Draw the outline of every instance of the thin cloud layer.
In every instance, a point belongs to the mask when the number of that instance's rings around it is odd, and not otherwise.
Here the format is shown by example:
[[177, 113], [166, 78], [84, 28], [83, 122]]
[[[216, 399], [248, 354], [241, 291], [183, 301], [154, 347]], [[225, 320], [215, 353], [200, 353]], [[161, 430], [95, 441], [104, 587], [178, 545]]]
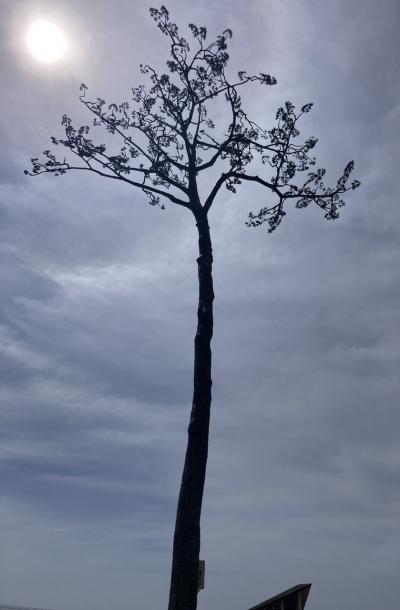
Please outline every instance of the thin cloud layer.
[[[399, 211], [395, 181], [397, 168], [399, 11], [395, 1], [305, 2], [202, 3], [194, 5], [175, 0], [167, 6], [182, 28], [189, 22], [207, 25], [211, 36], [226, 27], [232, 27], [231, 70], [268, 71], [279, 79], [277, 87], [244, 93], [244, 100], [256, 121], [272, 127], [275, 109], [288, 98], [300, 105], [314, 100], [316, 108], [304, 119], [301, 134], [318, 136], [317, 158], [333, 181], [352, 157], [363, 188], [351, 194], [338, 222], [326, 222], [318, 209], [291, 209], [274, 235], [244, 227], [248, 212], [264, 205], [265, 192], [245, 187], [235, 195], [221, 191], [210, 214], [215, 258], [215, 332], [213, 342], [213, 406], [209, 461], [202, 526], [202, 556], [206, 561], [206, 589], [199, 594], [199, 608], [244, 609], [298, 582], [314, 582], [307, 608], [336, 609], [338, 595], [354, 610], [393, 606], [398, 597], [400, 456], [398, 451], [399, 409]], [[96, 94], [123, 101], [142, 79], [137, 66], [144, 61], [163, 67], [167, 46], [143, 7], [120, 1], [117, 8], [102, 2], [43, 3], [39, 9], [62, 22], [73, 43], [69, 58], [55, 69], [35, 66], [22, 49], [23, 26], [40, 11], [28, 2], [3, 4], [2, 123], [3, 158], [0, 167], [0, 270], [2, 293], [0, 306], [1, 452], [3, 546], [0, 556], [0, 602], [66, 610], [106, 609], [113, 603], [125, 608], [164, 607], [167, 599], [173, 527], [191, 397], [193, 342], [196, 319], [196, 232], [190, 213], [167, 205], [165, 212], [149, 207], [140, 192], [76, 174], [28, 179], [22, 175], [31, 158], [48, 147], [50, 135], [60, 134], [59, 117], [66, 111], [85, 123], [77, 98], [81, 80]]]

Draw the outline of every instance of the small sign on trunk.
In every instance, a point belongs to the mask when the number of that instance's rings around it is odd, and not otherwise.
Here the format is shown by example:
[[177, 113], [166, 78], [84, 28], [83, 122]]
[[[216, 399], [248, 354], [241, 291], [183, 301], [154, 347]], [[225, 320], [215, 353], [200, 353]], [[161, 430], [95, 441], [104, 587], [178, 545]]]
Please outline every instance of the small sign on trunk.
[[205, 560], [199, 560], [199, 565], [198, 584], [198, 592], [203, 589], [204, 589], [205, 575]]

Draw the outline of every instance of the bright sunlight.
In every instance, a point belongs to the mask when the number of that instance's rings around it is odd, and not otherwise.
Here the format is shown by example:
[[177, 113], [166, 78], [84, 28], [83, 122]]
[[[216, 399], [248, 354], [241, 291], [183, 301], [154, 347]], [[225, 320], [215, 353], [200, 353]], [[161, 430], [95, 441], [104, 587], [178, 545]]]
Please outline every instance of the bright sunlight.
[[30, 51], [35, 58], [46, 63], [51, 63], [56, 61], [64, 55], [67, 47], [65, 38], [63, 32], [54, 24], [45, 20], [39, 20], [30, 25], [27, 35], [27, 44]]

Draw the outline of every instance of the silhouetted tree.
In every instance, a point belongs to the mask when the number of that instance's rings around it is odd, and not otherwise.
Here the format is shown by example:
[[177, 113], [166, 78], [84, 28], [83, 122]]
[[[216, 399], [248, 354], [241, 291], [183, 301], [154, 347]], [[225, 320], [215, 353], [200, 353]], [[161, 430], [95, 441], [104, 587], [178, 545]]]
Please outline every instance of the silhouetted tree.
[[[199, 255], [197, 259], [199, 288], [198, 321], [195, 338], [193, 402], [188, 429], [188, 442], [178, 503], [174, 538], [169, 610], [192, 610], [196, 609], [200, 542], [200, 519], [207, 458], [211, 394], [211, 342], [213, 331], [213, 311], [212, 246], [207, 214], [222, 186], [234, 193], [242, 182], [253, 182], [269, 192], [273, 201], [248, 216], [247, 226], [254, 227], [267, 223], [268, 232], [274, 232], [286, 214], [285, 205], [292, 202], [300, 209], [313, 203], [322, 209], [326, 219], [336, 219], [343, 204], [342, 194], [359, 186], [359, 181], [348, 182], [354, 163], [349, 161], [333, 188], [323, 184], [325, 169], [312, 169], [316, 159], [310, 155], [318, 140], [311, 137], [300, 143], [298, 125], [300, 118], [311, 110], [312, 103], [305, 104], [299, 111], [289, 101], [277, 110], [275, 126], [268, 130], [251, 119], [242, 106], [239, 90], [250, 83], [266, 86], [276, 85], [276, 78], [263, 72], [255, 76], [239, 70], [236, 80], [230, 80], [225, 72], [228, 60], [227, 43], [233, 34], [228, 28], [212, 42], [206, 42], [207, 28], [189, 24], [195, 47], [193, 52], [172, 21], [166, 8], [162, 5], [159, 10], [151, 7], [150, 14], [170, 43], [169, 74], [160, 74], [150, 65], [141, 65], [141, 71], [150, 81], [149, 86], [140, 85], [132, 90], [132, 102], [108, 104], [101, 98], [89, 100], [85, 84], [81, 85], [80, 101], [94, 117], [93, 125], [103, 128], [121, 142], [112, 150], [90, 139], [88, 125], [75, 128], [67, 114], [62, 119], [66, 137], [51, 137], [52, 143], [67, 149], [67, 156], [61, 159], [47, 149], [42, 160], [32, 159], [33, 167], [29, 174], [51, 173], [59, 175], [75, 170], [91, 172], [141, 189], [147, 196], [151, 205], [165, 206], [160, 203], [161, 198], [191, 211], [197, 226]], [[226, 104], [225, 126], [219, 124], [217, 135], [209, 111], [212, 100], [221, 96]], [[219, 169], [217, 178], [204, 198], [199, 197], [198, 176], [214, 167]]]

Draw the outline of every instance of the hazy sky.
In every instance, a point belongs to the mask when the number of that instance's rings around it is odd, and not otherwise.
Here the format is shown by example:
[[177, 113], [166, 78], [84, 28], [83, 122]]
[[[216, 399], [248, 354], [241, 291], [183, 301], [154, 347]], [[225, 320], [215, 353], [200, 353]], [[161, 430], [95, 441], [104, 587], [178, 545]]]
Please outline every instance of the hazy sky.
[[[248, 212], [264, 205], [265, 192], [244, 187], [235, 195], [221, 190], [210, 215], [215, 257], [215, 330], [213, 344], [213, 405], [207, 478], [203, 508], [201, 557], [206, 560], [206, 588], [199, 596], [199, 609], [243, 610], [299, 582], [313, 582], [307, 610], [373, 610], [398, 604], [400, 552], [399, 269], [398, 139], [400, 111], [399, 46], [400, 8], [397, 0], [231, 0], [169, 1], [167, 7], [185, 32], [189, 22], [207, 26], [211, 37], [226, 27], [232, 27], [231, 71], [269, 72], [279, 79], [276, 88], [252, 87], [244, 99], [254, 120], [272, 128], [275, 108], [288, 99], [299, 105], [313, 101], [316, 108], [302, 121], [302, 134], [318, 136], [317, 157], [332, 183], [350, 158], [356, 161], [355, 177], [363, 181], [336, 222], [326, 222], [320, 209], [290, 210], [276, 233], [244, 227]], [[189, 212], [169, 205], [164, 212], [149, 206], [141, 191], [85, 175], [24, 177], [29, 158], [49, 147], [50, 136], [61, 134], [60, 117], [66, 111], [83, 124], [89, 120], [76, 100], [83, 80], [94, 94], [115, 102], [130, 98], [130, 88], [144, 81], [137, 67], [145, 61], [163, 69], [168, 46], [142, 2], [93, 0], [2, 0], [1, 5], [1, 79], [0, 252], [1, 500], [0, 603], [40, 606], [57, 610], [162, 609], [167, 605], [173, 528], [191, 398], [192, 366], [197, 294], [196, 231]], [[51, 67], [29, 57], [24, 40], [30, 22], [45, 16], [63, 28], [70, 44], [67, 56]]]

